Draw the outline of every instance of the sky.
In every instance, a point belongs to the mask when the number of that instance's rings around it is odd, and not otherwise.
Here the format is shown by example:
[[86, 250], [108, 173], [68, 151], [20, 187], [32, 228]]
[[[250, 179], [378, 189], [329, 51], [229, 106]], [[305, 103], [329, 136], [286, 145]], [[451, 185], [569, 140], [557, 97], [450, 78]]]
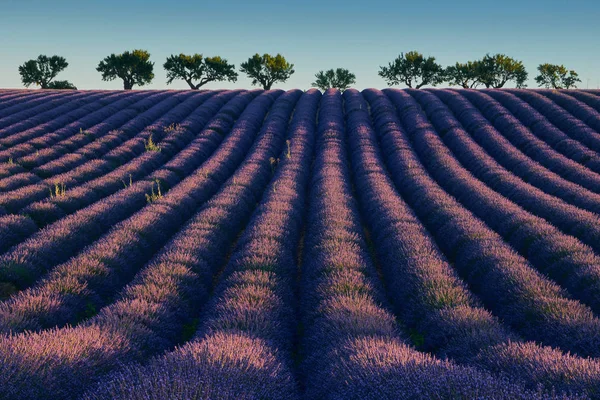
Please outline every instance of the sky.
[[[96, 1], [76, 0], [0, 0], [0, 88], [23, 88], [17, 67], [41, 54], [64, 56], [70, 65], [55, 79], [72, 81], [79, 89], [122, 89], [122, 80], [104, 81], [96, 70], [99, 61], [110, 54], [135, 49], [147, 49], [154, 63], [155, 79], [145, 89], [184, 89], [189, 87], [181, 80], [167, 86], [163, 63], [168, 55], [182, 53], [224, 57], [239, 69], [239, 65], [255, 53], [280, 53], [295, 66], [295, 72], [287, 82], [273, 85], [281, 89], [310, 88], [316, 72], [332, 68], [347, 68], [356, 75], [356, 89], [385, 87], [387, 83], [378, 75], [379, 67], [388, 64], [402, 52], [416, 50], [427, 56], [433, 56], [444, 66], [481, 58], [486, 54], [504, 53], [523, 62], [529, 73], [528, 87], [535, 87], [536, 67], [542, 63], [562, 64], [578, 72], [581, 79], [580, 88], [600, 88], [600, 0], [549, 0], [459, 1], [433, 0], [401, 1], [365, 0], [239, 1], [227, 0], [195, 1], [113, 0]], [[251, 79], [240, 73], [238, 82], [212, 82], [202, 88], [251, 88]]]

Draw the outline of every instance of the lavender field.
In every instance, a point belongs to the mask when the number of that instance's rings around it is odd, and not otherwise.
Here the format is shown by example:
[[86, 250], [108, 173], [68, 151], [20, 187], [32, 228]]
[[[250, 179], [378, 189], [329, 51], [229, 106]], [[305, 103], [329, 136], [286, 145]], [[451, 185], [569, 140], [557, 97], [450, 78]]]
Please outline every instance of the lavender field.
[[600, 398], [600, 90], [409, 90], [314, 90], [114, 91], [0, 90], [0, 399], [493, 399]]

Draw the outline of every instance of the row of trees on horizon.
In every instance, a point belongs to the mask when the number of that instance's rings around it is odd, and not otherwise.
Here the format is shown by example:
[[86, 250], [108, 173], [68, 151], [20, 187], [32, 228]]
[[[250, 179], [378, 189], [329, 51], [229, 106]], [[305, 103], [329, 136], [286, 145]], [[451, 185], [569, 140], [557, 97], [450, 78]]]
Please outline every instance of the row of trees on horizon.
[[[435, 86], [446, 82], [451, 85], [466, 88], [477, 88], [481, 86], [488, 88], [501, 88], [511, 81], [519, 88], [526, 87], [528, 74], [522, 62], [502, 54], [486, 54], [482, 59], [453, 65], [443, 68], [432, 56], [426, 57], [415, 50], [401, 54], [386, 66], [380, 66], [379, 74], [389, 86], [403, 84], [410, 88], [420, 88], [424, 86]], [[205, 57], [201, 54], [188, 55], [180, 54], [169, 56], [163, 66], [167, 73], [167, 84], [171, 84], [174, 80], [184, 80], [194, 91], [210, 82], [227, 81], [236, 82], [238, 77], [235, 66], [220, 56]], [[135, 85], [142, 86], [151, 83], [154, 78], [154, 62], [150, 61], [150, 52], [137, 49], [119, 54], [112, 54], [101, 60], [96, 69], [101, 74], [104, 81], [122, 79], [124, 90], [131, 90]], [[245, 73], [252, 81], [252, 85], [259, 85], [268, 91], [276, 82], [286, 82], [295, 71], [294, 64], [289, 63], [281, 54], [274, 55], [257, 53], [240, 65], [240, 72]], [[77, 89], [71, 82], [53, 79], [69, 65], [64, 57], [40, 55], [37, 59], [29, 60], [18, 68], [23, 83], [26, 87], [37, 85], [44, 89]], [[537, 67], [539, 73], [534, 79], [540, 87], [559, 89], [576, 88], [576, 83], [581, 81], [576, 72], [561, 65], [544, 63]], [[317, 72], [312, 86], [324, 90], [331, 88], [344, 90], [356, 83], [356, 76], [345, 67]]]

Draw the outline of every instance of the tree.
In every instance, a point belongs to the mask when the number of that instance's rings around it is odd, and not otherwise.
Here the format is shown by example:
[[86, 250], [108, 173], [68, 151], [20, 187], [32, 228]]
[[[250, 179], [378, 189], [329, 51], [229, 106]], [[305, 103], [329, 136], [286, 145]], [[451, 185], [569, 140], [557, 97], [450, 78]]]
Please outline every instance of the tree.
[[[226, 59], [217, 56], [204, 58], [202, 54], [187, 55], [183, 54], [169, 56], [163, 66], [167, 72], [167, 84], [171, 84], [176, 79], [182, 79], [189, 85], [191, 89], [196, 90], [208, 82], [228, 80], [234, 83], [237, 79], [238, 75], [233, 64], [229, 64]], [[200, 81], [195, 84], [194, 81]]]
[[51, 82], [57, 75], [60, 72], [67, 68], [68, 64], [65, 58], [56, 55], [49, 57], [40, 54], [37, 59], [33, 59], [26, 62], [18, 68], [23, 84], [27, 87], [33, 84], [38, 85], [43, 89], [48, 89]]
[[464, 88], [477, 88], [481, 83], [478, 76], [479, 61], [469, 61], [466, 63], [457, 63], [453, 66], [446, 67], [446, 78], [452, 86], [453, 85], [461, 86]]
[[146, 50], [137, 50], [127, 51], [119, 55], [111, 54], [99, 63], [97, 70], [102, 73], [102, 80], [109, 81], [119, 78], [123, 80], [125, 90], [131, 90], [134, 85], [142, 86], [151, 82], [154, 77], [153, 70], [154, 63], [149, 61], [150, 55]]
[[282, 55], [278, 54], [274, 57], [268, 54], [261, 56], [257, 53], [242, 64], [240, 70], [248, 75], [252, 80], [252, 85], [261, 84], [265, 90], [270, 90], [274, 82], [285, 82], [294, 73], [293, 64], [288, 63]]
[[476, 73], [478, 80], [488, 88], [501, 88], [510, 81], [515, 81], [518, 88], [526, 87], [526, 82], [528, 75], [522, 62], [514, 59], [503, 54], [498, 54], [491, 56], [487, 53], [484, 58], [477, 62]]
[[330, 88], [336, 88], [342, 91], [346, 90], [352, 85], [356, 83], [356, 76], [347, 69], [338, 68], [335, 70], [331, 69], [324, 72], [320, 71], [315, 75], [316, 81], [312, 83], [312, 85], [324, 91]]
[[406, 54], [402, 53], [392, 62], [387, 67], [381, 66], [378, 74], [387, 81], [388, 85], [396, 85], [403, 83], [410, 88], [414, 87], [418, 89], [425, 85], [436, 85], [445, 81], [445, 71], [440, 65], [435, 62], [435, 57], [429, 57], [425, 58], [422, 54], [416, 51], [411, 51]]
[[545, 86], [546, 88], [565, 89], [576, 88], [576, 82], [581, 82], [576, 72], [572, 70], [568, 70], [564, 65], [557, 65], [545, 63], [538, 66], [539, 75], [534, 78], [540, 87]]
[[71, 83], [67, 81], [63, 80], [64, 81], [54, 81], [48, 84], [47, 89], [60, 89], [77, 90], [77, 87], [76, 87]]

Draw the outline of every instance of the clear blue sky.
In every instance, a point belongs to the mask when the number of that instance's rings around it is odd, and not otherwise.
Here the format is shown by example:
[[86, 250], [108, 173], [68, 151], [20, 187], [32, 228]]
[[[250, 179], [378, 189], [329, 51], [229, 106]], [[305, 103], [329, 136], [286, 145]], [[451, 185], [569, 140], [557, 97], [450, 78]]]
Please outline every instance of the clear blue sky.
[[[104, 82], [95, 68], [100, 60], [111, 53], [137, 48], [148, 49], [155, 64], [155, 80], [147, 88], [187, 88], [183, 81], [168, 86], [162, 65], [169, 54], [198, 52], [207, 56], [222, 55], [239, 68], [239, 64], [255, 53], [281, 53], [295, 65], [296, 72], [287, 83], [275, 85], [282, 88], [309, 88], [317, 70], [341, 67], [348, 68], [357, 75], [357, 88], [385, 87], [385, 83], [377, 74], [380, 65], [385, 65], [403, 51], [416, 50], [435, 57], [443, 65], [482, 57], [486, 53], [502, 52], [523, 61], [529, 72], [529, 87], [535, 86], [533, 79], [538, 64], [545, 62], [562, 64], [577, 71], [582, 79], [581, 88], [600, 86], [600, 0], [483, 0], [475, 1], [419, 0], [410, 2], [374, 0], [235, 1], [231, 0], [191, 1], [146, 1], [111, 0], [97, 1], [77, 0], [0, 0], [0, 88], [22, 88], [18, 71], [20, 64], [41, 54], [65, 56], [70, 65], [56, 79], [72, 81], [80, 89], [121, 89], [121, 81]], [[251, 88], [251, 82], [241, 73], [237, 83], [212, 83], [207, 88]]]

